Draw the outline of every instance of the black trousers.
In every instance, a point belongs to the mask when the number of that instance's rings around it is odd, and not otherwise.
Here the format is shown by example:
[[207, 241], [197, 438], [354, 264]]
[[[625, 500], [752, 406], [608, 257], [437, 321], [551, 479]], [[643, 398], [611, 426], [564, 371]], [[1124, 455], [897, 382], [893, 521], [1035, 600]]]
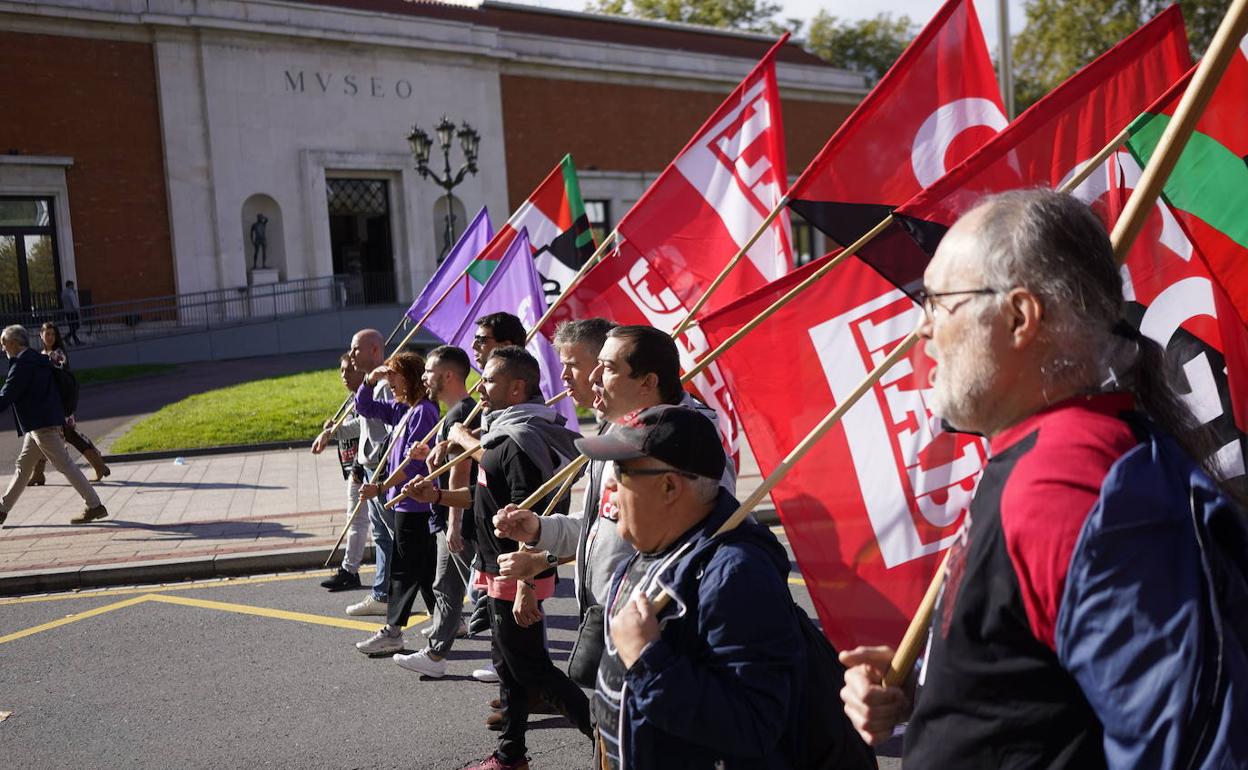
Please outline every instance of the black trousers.
[[417, 593], [422, 596], [429, 613], [433, 613], [436, 603], [433, 589], [436, 567], [436, 536], [429, 531], [429, 512], [413, 512], [395, 511], [395, 534], [390, 565], [387, 617], [387, 624], [395, 628], [407, 625]]
[[504, 762], [514, 762], [524, 757], [527, 751], [525, 736], [529, 714], [528, 708], [531, 694], [537, 693], [575, 725], [583, 734], [593, 737], [588, 700], [580, 688], [552, 662], [545, 644], [544, 620], [525, 628], [516, 624], [513, 613], [513, 602], [491, 597], [489, 601], [491, 619], [493, 663], [500, 678], [500, 697], [503, 718], [498, 753]]

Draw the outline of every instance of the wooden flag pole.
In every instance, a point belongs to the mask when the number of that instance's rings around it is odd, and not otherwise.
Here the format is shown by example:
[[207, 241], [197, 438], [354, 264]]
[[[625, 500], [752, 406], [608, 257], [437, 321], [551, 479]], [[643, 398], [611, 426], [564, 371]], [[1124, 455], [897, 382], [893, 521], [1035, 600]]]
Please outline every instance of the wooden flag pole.
[[601, 260], [611, 244], [618, 239], [618, 231], [614, 230], [609, 233], [591, 256], [574, 276], [567, 286], [529, 331], [525, 342], [531, 341], [533, 337], [549, 319], [555, 311], [570, 294], [592, 267]]
[[1170, 175], [1231, 60], [1239, 51], [1239, 44], [1248, 29], [1248, 0], [1234, 0], [1220, 24], [1207, 52], [1201, 61], [1172, 118], [1166, 127], [1152, 157], [1143, 172], [1114, 228], [1111, 238], [1114, 248], [1115, 259], [1122, 264]]
[[[911, 350], [919, 338], [917, 330], [903, 339], [875, 369], [870, 373], [839, 403], [797, 444], [763, 482], [716, 531], [713, 536], [735, 529], [752, 511], [784, 478], [788, 473], [841, 419], [848, 410], [880, 380], [885, 373]], [[660, 593], [654, 600], [654, 609], [656, 613], [670, 602], [671, 598], [667, 593]]]
[[679, 337], [692, 323], [695, 316], [703, 307], [727, 276], [770, 227], [774, 221], [789, 203], [790, 199], [786, 193], [748, 240], [725, 266], [702, 294], [696, 303], [687, 313], [672, 333], [673, 338]]
[[550, 516], [564, 495], [568, 493], [578, 477], [576, 473], [568, 473], [563, 483], [552, 497], [550, 502], [540, 516]]
[[890, 214], [856, 241], [827, 263], [791, 289], [739, 329], [695, 364], [682, 378], [682, 383], [686, 383], [700, 373], [724, 352], [799, 294], [808, 288], [833, 269], [861, 249], [893, 223], [894, 217]]

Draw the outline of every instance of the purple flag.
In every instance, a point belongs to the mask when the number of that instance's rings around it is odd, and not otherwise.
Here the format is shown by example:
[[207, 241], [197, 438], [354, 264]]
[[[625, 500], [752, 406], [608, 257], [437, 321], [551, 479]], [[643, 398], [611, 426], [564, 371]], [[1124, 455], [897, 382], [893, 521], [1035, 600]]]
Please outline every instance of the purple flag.
[[440, 266], [428, 284], [405, 314], [415, 323], [424, 319], [423, 328], [443, 341], [451, 339], [464, 320], [464, 315], [477, 299], [488, 275], [482, 277], [473, 274], [477, 271], [468, 269], [489, 243], [494, 233], [484, 206], [469, 225]]
[[[521, 229], [504, 254], [470, 312], [463, 316], [463, 323], [451, 343], [466, 350], [470, 349], [476, 328], [475, 319], [494, 312], [506, 312], [517, 316], [526, 330], [531, 330], [547, 309], [543, 288], [533, 260], [527, 229]], [[562, 367], [558, 355], [550, 341], [538, 331], [528, 343], [527, 349], [537, 360], [541, 369], [541, 389], [547, 400], [564, 389], [560, 376]], [[555, 407], [568, 419], [567, 428], [579, 431], [574, 405], [571, 398], [562, 398]]]

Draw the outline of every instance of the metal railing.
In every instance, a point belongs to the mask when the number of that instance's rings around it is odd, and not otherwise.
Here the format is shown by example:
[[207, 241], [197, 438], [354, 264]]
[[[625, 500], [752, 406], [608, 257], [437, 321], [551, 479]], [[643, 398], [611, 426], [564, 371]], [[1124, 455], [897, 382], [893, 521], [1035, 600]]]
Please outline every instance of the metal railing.
[[119, 302], [84, 305], [78, 310], [76, 319], [63, 309], [38, 309], [21, 316], [12, 316], [6, 323], [25, 323], [34, 332], [43, 321], [52, 321], [61, 326], [62, 335], [68, 334], [68, 325], [77, 322], [77, 336], [87, 345], [126, 342], [148, 337], [211, 329], [352, 307], [396, 302], [395, 281], [392, 273], [368, 273], [364, 274], [345, 274]]

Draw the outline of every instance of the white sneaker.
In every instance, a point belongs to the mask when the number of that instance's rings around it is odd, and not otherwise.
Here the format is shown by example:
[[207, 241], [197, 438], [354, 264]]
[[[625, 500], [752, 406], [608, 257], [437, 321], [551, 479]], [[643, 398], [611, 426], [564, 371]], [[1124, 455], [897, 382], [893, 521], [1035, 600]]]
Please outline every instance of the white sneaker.
[[347, 615], [356, 616], [366, 616], [373, 615], [384, 616], [387, 614], [388, 602], [376, 600], [370, 593], [365, 599], [355, 604], [348, 606], [345, 611]]
[[388, 654], [400, 652], [404, 647], [404, 639], [401, 631], [388, 632], [388, 627], [384, 626], [368, 638], [354, 646], [361, 652], [369, 655]]
[[442, 678], [446, 673], [448, 664], [445, 658], [441, 660], [433, 660], [429, 655], [428, 649], [409, 654], [394, 654], [393, 659], [399, 666], [416, 673], [435, 678]]
[[496, 683], [501, 680], [491, 664], [486, 667], [472, 671], [472, 677], [478, 681], [488, 683]]

